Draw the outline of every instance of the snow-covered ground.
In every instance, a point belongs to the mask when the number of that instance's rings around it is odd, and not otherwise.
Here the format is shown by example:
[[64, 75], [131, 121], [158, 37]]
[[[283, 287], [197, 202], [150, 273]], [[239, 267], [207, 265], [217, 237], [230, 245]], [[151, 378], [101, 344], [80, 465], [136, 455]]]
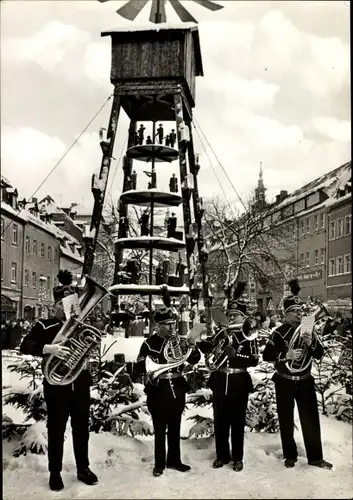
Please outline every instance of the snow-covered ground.
[[[263, 498], [271, 499], [284, 498], [338, 498], [352, 498], [353, 487], [352, 472], [352, 430], [350, 425], [327, 417], [321, 417], [323, 447], [325, 458], [335, 464], [332, 472], [307, 466], [301, 432], [296, 431], [300, 459], [294, 469], [284, 469], [279, 434], [247, 433], [245, 443], [244, 471], [235, 473], [230, 465], [218, 470], [211, 469], [215, 455], [213, 439], [207, 438], [182, 440], [182, 460], [193, 468], [188, 474], [167, 469], [160, 478], [154, 478], [151, 473], [153, 466], [153, 438], [134, 438], [127, 436], [115, 436], [110, 433], [90, 434], [90, 452], [91, 468], [99, 477], [99, 484], [89, 487], [76, 480], [70, 426], [68, 425], [65, 444], [63, 474], [65, 489], [58, 493], [48, 490], [47, 456], [30, 455], [13, 458], [12, 451], [18, 443], [3, 441], [3, 491], [5, 500], [56, 498], [100, 498], [104, 499], [125, 498]], [[196, 413], [205, 416], [210, 414], [210, 408], [195, 408], [190, 406], [183, 419], [182, 435], [186, 436], [192, 423], [186, 419]], [[16, 375], [7, 371], [8, 360], [3, 359], [3, 385], [23, 385], [25, 381], [19, 381]], [[19, 424], [23, 416], [16, 410], [5, 405], [3, 412]], [[296, 416], [298, 430], [300, 425]], [[131, 349], [138, 349], [137, 345]]]

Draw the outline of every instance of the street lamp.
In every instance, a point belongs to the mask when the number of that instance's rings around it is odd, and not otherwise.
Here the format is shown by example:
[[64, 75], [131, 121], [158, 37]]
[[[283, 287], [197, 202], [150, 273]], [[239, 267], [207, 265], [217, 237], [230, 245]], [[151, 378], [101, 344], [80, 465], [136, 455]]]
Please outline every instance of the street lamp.
[[46, 286], [45, 285], [47, 281], [47, 279], [42, 273], [39, 277], [40, 286], [39, 295], [39, 309], [40, 311], [39, 316], [44, 319], [44, 305], [46, 304], [47, 300]]

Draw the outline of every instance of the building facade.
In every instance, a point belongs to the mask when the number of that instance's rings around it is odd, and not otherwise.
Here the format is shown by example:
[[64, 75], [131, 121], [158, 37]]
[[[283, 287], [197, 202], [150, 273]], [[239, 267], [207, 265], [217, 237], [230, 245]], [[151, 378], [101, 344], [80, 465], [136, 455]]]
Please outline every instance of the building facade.
[[352, 224], [351, 201], [351, 193], [349, 192], [339, 197], [330, 205], [328, 212], [327, 257], [327, 297], [328, 301], [332, 301], [346, 299], [352, 299], [351, 253]]
[[23, 297], [23, 316], [29, 319], [33, 319], [37, 317], [46, 317], [50, 314], [53, 303], [52, 289], [59, 270], [60, 254], [60, 243], [57, 230], [52, 224], [42, 221], [38, 216], [27, 212], [27, 223], [25, 228], [24, 253]]
[[59, 269], [69, 268], [74, 273], [74, 279], [81, 274], [83, 257], [81, 243], [71, 235], [60, 229], [52, 223], [50, 214], [42, 214], [38, 207], [37, 200], [33, 199], [25, 204], [18, 200], [18, 193], [5, 178], [1, 176], [1, 280], [2, 320], [26, 318], [32, 320], [39, 317], [46, 317], [51, 313], [53, 305], [52, 289], [57, 283], [57, 276]]
[[1, 202], [1, 320], [4, 322], [9, 319], [16, 319], [21, 315], [22, 305], [23, 258], [23, 248], [25, 221], [16, 214], [16, 210], [6, 203]]

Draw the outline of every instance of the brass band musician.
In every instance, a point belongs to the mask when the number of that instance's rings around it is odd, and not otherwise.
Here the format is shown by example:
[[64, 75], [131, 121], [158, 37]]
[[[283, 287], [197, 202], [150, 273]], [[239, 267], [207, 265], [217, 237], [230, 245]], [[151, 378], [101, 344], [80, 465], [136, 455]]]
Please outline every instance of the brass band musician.
[[[93, 380], [90, 373], [87, 369], [82, 371], [74, 382], [68, 385], [52, 385], [44, 379], [43, 384], [45, 401], [47, 408], [48, 449], [49, 486], [51, 490], [58, 491], [64, 488], [61, 476], [65, 430], [68, 418], [71, 417], [72, 437], [77, 470], [77, 478], [89, 486], [98, 483], [98, 478], [89, 468], [88, 450], [89, 432], [90, 386]], [[53, 354], [61, 359], [65, 358], [68, 348], [59, 343], [51, 344], [65, 321], [65, 317], [62, 299], [76, 292], [72, 284], [72, 275], [68, 270], [58, 272], [58, 279], [61, 284], [53, 288], [55, 307], [55, 316], [50, 318], [37, 321], [29, 333], [23, 340], [19, 351], [24, 354], [42, 357], [48, 354]]]
[[[165, 467], [182, 472], [190, 471], [190, 466], [182, 463], [180, 451], [180, 436], [181, 420], [185, 405], [185, 396], [190, 388], [182, 373], [184, 362], [178, 366], [161, 373], [155, 380], [148, 378], [145, 390], [147, 397], [147, 406], [151, 414], [154, 431], [154, 454], [155, 462], [153, 472], [154, 477], [162, 475]], [[169, 338], [175, 334], [176, 318], [171, 308], [167, 292], [164, 292], [165, 307], [154, 312], [154, 321], [156, 325], [155, 333], [142, 344], [135, 367], [137, 374], [146, 373], [146, 357], [150, 357], [159, 364], [169, 364], [164, 354], [164, 350]], [[201, 356], [192, 338], [188, 342], [192, 349], [186, 361], [193, 365], [199, 361]], [[167, 433], [168, 450], [166, 456], [166, 448], [165, 443]]]
[[[214, 426], [215, 433], [216, 457], [213, 463], [213, 468], [219, 468], [233, 460], [233, 471], [239, 471], [243, 469], [244, 428], [249, 394], [253, 389], [252, 380], [246, 368], [258, 365], [258, 348], [256, 338], [248, 339], [241, 326], [244, 322], [247, 306], [241, 299], [246, 284], [239, 281], [235, 288], [233, 299], [229, 304], [227, 313], [230, 327], [235, 324], [240, 324], [239, 328], [229, 330], [229, 338], [230, 344], [225, 349], [226, 354], [223, 364], [216, 370], [211, 373], [208, 384], [213, 392]], [[212, 349], [213, 341], [211, 337], [197, 344], [201, 351], [206, 354]], [[231, 429], [231, 452], [229, 444], [229, 435]]]
[[[305, 331], [300, 335], [301, 343], [296, 345], [293, 341], [294, 335], [302, 320], [302, 301], [298, 295], [300, 288], [297, 280], [293, 279], [288, 283], [291, 289], [292, 294], [283, 300], [284, 316], [284, 323], [273, 331], [265, 347], [263, 354], [263, 361], [274, 362], [276, 370], [272, 379], [275, 385], [278, 416], [285, 468], [294, 468], [298, 455], [297, 448], [294, 438], [294, 404], [296, 400], [298, 409], [307, 457], [309, 465], [315, 466], [325, 469], [331, 469], [333, 465], [323, 459], [319, 415], [314, 380], [311, 374], [311, 358], [320, 359], [323, 355], [323, 347], [316, 335], [311, 332]], [[291, 369], [292, 362], [300, 365], [295, 370]], [[303, 364], [301, 360], [309, 360]]]

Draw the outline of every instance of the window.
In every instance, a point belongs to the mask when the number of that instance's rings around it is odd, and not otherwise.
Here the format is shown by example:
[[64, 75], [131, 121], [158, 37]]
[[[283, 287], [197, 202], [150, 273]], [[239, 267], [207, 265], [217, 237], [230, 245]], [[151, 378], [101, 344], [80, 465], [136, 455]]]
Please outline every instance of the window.
[[323, 229], [325, 227], [324, 214], [320, 214], [319, 217], [319, 229]]
[[305, 199], [303, 199], [299, 201], [294, 204], [294, 212], [298, 212], [305, 209]]
[[35, 240], [33, 240], [32, 248], [33, 252], [32, 250], [33, 255], [37, 255], [37, 241]]
[[304, 254], [302, 254], [304, 253], [300, 254], [300, 267], [303, 268], [305, 263], [304, 260]]
[[335, 274], [335, 260], [336, 259], [332, 258], [330, 259], [329, 260], [329, 276], [334, 276]]
[[345, 255], [344, 256], [344, 273], [351, 273], [351, 254], [347, 254]]
[[325, 260], [325, 250], [323, 247], [320, 251], [320, 264], [324, 264]]
[[306, 252], [305, 257], [305, 267], [310, 267], [310, 252]]
[[48, 247], [48, 259], [51, 263], [52, 259], [52, 249], [49, 245]]
[[331, 240], [335, 239], [336, 235], [336, 221], [331, 221], [330, 224], [329, 235], [329, 239]]
[[12, 283], [16, 283], [17, 281], [17, 263], [13, 262], [12, 261], [11, 268], [11, 281]]
[[342, 237], [344, 233], [343, 230], [344, 232], [343, 218], [337, 220], [337, 238]]
[[343, 265], [343, 258], [342, 256], [338, 256], [336, 262], [336, 274], [343, 274], [344, 270]]
[[5, 221], [3, 217], [1, 217], [1, 218], [1, 239], [4, 239]]
[[25, 286], [29, 286], [29, 272], [30, 271], [26, 270], [24, 272], [24, 284]]
[[319, 250], [315, 250], [314, 253], [314, 264], [315, 266], [319, 264], [320, 263], [319, 258]]
[[320, 201], [320, 193], [318, 192], [316, 192], [307, 197], [306, 202], [306, 206], [308, 207], [312, 206]]
[[13, 224], [12, 229], [12, 243], [13, 245], [17, 245], [18, 241], [18, 226], [15, 224]]
[[34, 272], [32, 272], [32, 287], [35, 288], [36, 288], [36, 280], [37, 282], [36, 273]]
[[58, 251], [56, 248], [54, 251], [54, 262], [57, 263], [58, 261]]
[[25, 241], [25, 249], [26, 253], [30, 253], [30, 240], [28, 236], [26, 236]]
[[319, 228], [319, 215], [315, 215], [314, 218], [314, 229], [316, 232]]
[[44, 259], [45, 257], [45, 247], [44, 243], [41, 243], [41, 258]]
[[305, 220], [306, 232], [308, 235], [310, 232], [310, 220], [309, 218]]
[[300, 222], [300, 236], [303, 236], [305, 233], [305, 222], [306, 221], [302, 220]]
[[351, 232], [351, 215], [349, 215], [345, 217], [345, 235], [349, 235]]

